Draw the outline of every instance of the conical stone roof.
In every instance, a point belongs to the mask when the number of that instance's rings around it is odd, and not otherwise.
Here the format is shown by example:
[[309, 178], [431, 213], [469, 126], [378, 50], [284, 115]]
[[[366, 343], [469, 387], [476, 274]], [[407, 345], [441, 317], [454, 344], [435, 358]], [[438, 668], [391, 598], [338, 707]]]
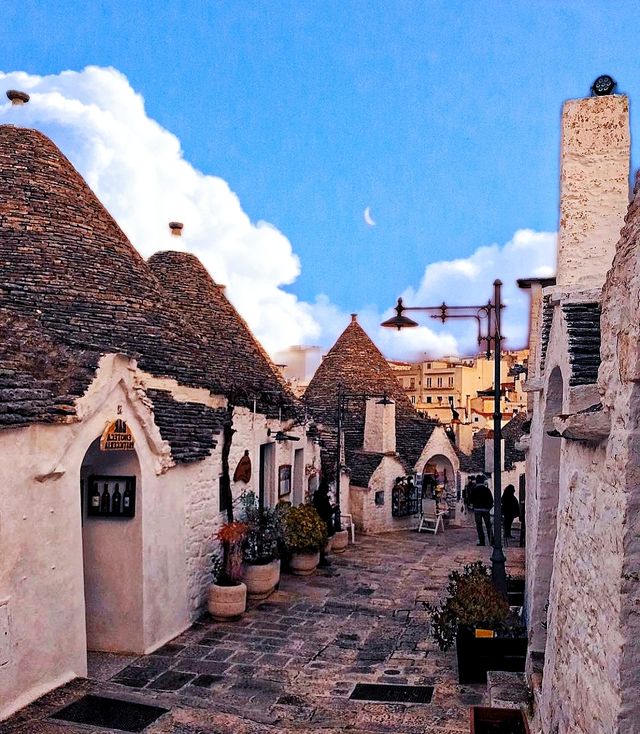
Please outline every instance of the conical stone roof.
[[339, 385], [350, 396], [343, 420], [347, 461], [356, 460], [352, 454], [363, 447], [366, 404], [366, 396], [381, 396], [386, 393], [396, 404], [396, 438], [397, 452], [406, 469], [410, 469], [418, 459], [436, 424], [420, 416], [416, 411], [395, 376], [393, 371], [382, 354], [354, 317], [351, 322], [325, 357], [311, 381], [305, 393], [305, 402], [314, 417], [324, 425], [326, 448], [323, 453], [323, 465], [328, 472], [332, 472], [335, 458], [338, 395]]
[[234, 394], [235, 403], [251, 406], [254, 398], [258, 401], [258, 408], [270, 415], [276, 413], [281, 409], [289, 416], [294, 409], [297, 401], [265, 351], [243, 319], [227, 298], [222, 287], [215, 283], [204, 266], [195, 255], [186, 252], [167, 251], [154, 254], [148, 261], [152, 271], [182, 316], [204, 340], [202, 356], [215, 388], [226, 394]]
[[94, 353], [121, 352], [138, 359], [141, 368], [158, 376], [169, 376], [186, 385], [207, 386], [207, 376], [198, 359], [201, 341], [171, 305], [148, 266], [70, 162], [48, 138], [35, 130], [0, 125], [0, 306], [36, 322], [44, 333], [77, 351], [87, 350]]
[[[232, 389], [252, 405], [254, 397], [275, 416], [283, 409], [291, 414], [294, 401], [274, 372], [268, 358], [234, 309], [194, 256], [182, 255], [176, 258], [190, 278], [182, 284], [173, 281], [159, 265], [169, 259], [159, 255], [156, 265], [168, 292], [66, 157], [46, 136], [34, 130], [0, 125], [0, 332], [10, 333], [19, 323], [21, 337], [1, 340], [0, 349], [0, 427], [58, 420], [74, 412], [73, 404], [91, 382], [102, 354], [121, 352], [136, 359], [141, 369], [159, 377], [169, 377], [186, 386], [201, 387], [228, 395]], [[162, 425], [162, 410], [180, 424], [182, 435], [170, 442], [183, 461], [198, 459], [212, 447], [210, 436], [192, 443], [188, 437], [199, 409], [172, 405], [171, 395], [157, 395], [156, 414]], [[35, 368], [39, 354], [52, 354], [45, 379], [40, 379]], [[212, 433], [220, 417], [210, 415]], [[201, 311], [205, 301], [207, 317]]]

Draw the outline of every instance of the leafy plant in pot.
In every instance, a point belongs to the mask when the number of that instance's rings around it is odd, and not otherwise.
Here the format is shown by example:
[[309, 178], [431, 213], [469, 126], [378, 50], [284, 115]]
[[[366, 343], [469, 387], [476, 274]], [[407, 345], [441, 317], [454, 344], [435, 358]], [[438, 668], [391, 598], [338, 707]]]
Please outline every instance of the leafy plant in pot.
[[256, 599], [266, 598], [275, 588], [279, 581], [280, 575], [280, 551], [279, 544], [282, 534], [280, 513], [275, 509], [258, 506], [254, 492], [246, 492], [241, 499], [243, 510], [243, 519], [247, 527], [247, 532], [243, 544], [244, 580], [249, 597]]
[[287, 509], [282, 515], [284, 543], [286, 548], [290, 555], [289, 568], [296, 575], [310, 575], [315, 571], [320, 559], [320, 549], [326, 545], [328, 537], [326, 525], [312, 505], [305, 504]]
[[208, 610], [213, 618], [220, 621], [240, 618], [246, 608], [247, 588], [241, 580], [243, 575], [242, 552], [242, 544], [247, 533], [247, 526], [244, 522], [234, 521], [223, 524], [215, 538], [220, 542], [222, 553], [215, 554], [213, 558], [213, 575], [214, 583], [210, 586], [208, 594]]
[[489, 570], [481, 561], [466, 565], [462, 571], [454, 571], [450, 574], [446, 598], [438, 605], [426, 605], [430, 613], [432, 634], [441, 650], [446, 651], [456, 642], [459, 683], [486, 683], [486, 670], [509, 671], [523, 671], [526, 655], [527, 639], [525, 630], [520, 620], [510, 611], [508, 603], [494, 587]]

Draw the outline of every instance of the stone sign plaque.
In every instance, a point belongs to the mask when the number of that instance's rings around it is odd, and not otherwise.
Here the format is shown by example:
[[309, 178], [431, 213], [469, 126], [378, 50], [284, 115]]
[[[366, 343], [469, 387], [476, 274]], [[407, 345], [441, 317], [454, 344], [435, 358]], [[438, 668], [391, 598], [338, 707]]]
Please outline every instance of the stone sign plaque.
[[100, 442], [100, 449], [103, 451], [133, 451], [135, 442], [134, 438], [125, 421], [119, 418], [109, 424], [103, 433]]

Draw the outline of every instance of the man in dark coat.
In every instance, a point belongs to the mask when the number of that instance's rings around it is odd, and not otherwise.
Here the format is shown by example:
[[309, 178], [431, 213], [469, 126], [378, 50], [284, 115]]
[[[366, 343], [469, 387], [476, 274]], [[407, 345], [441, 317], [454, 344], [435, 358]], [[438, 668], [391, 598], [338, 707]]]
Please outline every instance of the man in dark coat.
[[515, 518], [520, 516], [520, 506], [518, 500], [515, 496], [515, 486], [510, 484], [505, 489], [502, 496], [502, 513], [504, 521], [504, 530], [506, 538], [512, 538], [511, 531], [512, 524]]
[[474, 511], [474, 515], [478, 537], [478, 546], [485, 546], [485, 536], [483, 526], [483, 522], [486, 527], [489, 543], [492, 543], [492, 526], [490, 512], [493, 507], [493, 495], [485, 482], [474, 485], [471, 491], [470, 503], [473, 507]]
[[469, 509], [472, 505], [471, 500], [471, 496], [475, 487], [476, 483], [476, 476], [470, 476], [466, 485], [463, 491], [463, 501], [466, 508]]

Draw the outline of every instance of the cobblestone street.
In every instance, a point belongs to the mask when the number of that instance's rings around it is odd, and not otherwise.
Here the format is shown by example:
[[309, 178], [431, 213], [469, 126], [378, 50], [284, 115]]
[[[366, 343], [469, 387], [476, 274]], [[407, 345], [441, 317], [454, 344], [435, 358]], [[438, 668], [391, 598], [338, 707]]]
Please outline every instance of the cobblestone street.
[[[424, 602], [435, 600], [445, 586], [449, 571], [479, 557], [488, 562], [491, 548], [477, 548], [474, 529], [467, 527], [448, 530], [437, 537], [410, 532], [360, 538], [341, 556], [333, 556], [333, 567], [305, 579], [284, 574], [278, 591], [266, 601], [250, 609], [239, 622], [223, 624], [203, 620], [150, 656], [128, 657], [104, 654], [90, 656], [90, 679], [78, 679], [29, 706], [0, 727], [1, 732], [73, 734], [101, 729], [54, 721], [46, 717], [87, 692], [161, 706], [171, 710], [146, 729], [147, 734], [250, 734], [266, 732], [374, 732], [458, 734], [469, 731], [469, 706], [483, 701], [485, 686], [460, 686], [457, 682], [455, 649], [442, 654], [429, 639]], [[431, 704], [381, 704], [348, 699], [357, 682], [432, 685], [435, 689]], [[521, 573], [523, 553], [521, 548], [506, 548], [509, 573]]]

